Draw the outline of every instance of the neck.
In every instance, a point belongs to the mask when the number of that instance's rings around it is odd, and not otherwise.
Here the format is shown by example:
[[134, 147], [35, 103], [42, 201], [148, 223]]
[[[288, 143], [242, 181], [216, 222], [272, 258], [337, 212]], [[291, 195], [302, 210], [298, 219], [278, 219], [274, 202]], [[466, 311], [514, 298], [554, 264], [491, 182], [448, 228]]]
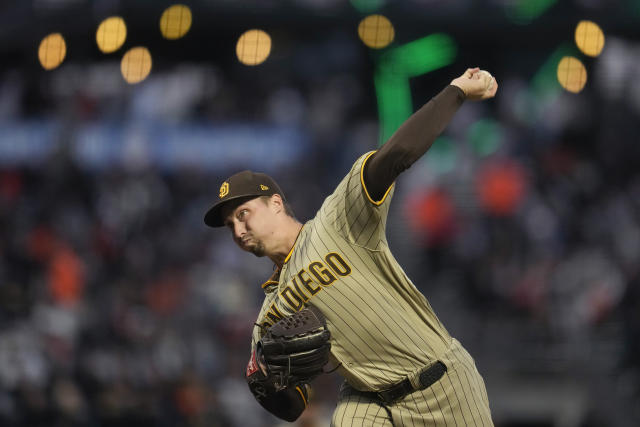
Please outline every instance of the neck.
[[291, 251], [302, 228], [303, 224], [292, 218], [289, 222], [283, 226], [282, 238], [272, 254], [267, 255], [277, 266], [279, 270], [281, 269], [287, 257]]

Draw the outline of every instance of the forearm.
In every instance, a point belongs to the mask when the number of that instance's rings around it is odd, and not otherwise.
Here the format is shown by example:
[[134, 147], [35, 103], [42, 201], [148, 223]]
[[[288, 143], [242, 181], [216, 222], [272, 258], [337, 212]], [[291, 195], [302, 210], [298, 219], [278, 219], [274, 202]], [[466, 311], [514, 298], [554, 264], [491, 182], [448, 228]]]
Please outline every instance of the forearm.
[[444, 130], [465, 99], [465, 93], [457, 86], [449, 85], [422, 107], [401, 125], [400, 127], [378, 151], [367, 160], [364, 172], [364, 181], [370, 196], [376, 201], [381, 200], [387, 190], [399, 175], [427, 152], [435, 140]]
[[259, 364], [260, 357], [256, 357], [256, 351], [253, 350], [246, 371], [246, 380], [251, 392], [262, 407], [279, 418], [291, 422], [296, 420], [306, 408], [308, 400], [308, 392], [306, 384], [300, 382], [298, 385], [284, 388], [275, 376], [268, 376], [265, 369]]

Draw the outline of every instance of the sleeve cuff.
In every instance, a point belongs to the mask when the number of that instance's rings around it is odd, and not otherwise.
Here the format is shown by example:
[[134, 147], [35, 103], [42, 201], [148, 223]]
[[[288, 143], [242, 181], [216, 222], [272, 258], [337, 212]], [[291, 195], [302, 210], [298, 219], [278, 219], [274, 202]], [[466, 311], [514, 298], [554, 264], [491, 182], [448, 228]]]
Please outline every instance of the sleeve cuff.
[[381, 200], [377, 201], [373, 200], [368, 191], [365, 184], [364, 179], [364, 170], [367, 160], [377, 151], [373, 151], [368, 153], [362, 163], [360, 170], [360, 178], [362, 187], [367, 198], [370, 202], [376, 206], [382, 205], [393, 186], [393, 182], [386, 191]]
[[445, 90], [453, 92], [455, 92], [457, 100], [461, 105], [466, 99], [466, 96], [463, 90], [459, 87], [455, 85], [450, 84]]

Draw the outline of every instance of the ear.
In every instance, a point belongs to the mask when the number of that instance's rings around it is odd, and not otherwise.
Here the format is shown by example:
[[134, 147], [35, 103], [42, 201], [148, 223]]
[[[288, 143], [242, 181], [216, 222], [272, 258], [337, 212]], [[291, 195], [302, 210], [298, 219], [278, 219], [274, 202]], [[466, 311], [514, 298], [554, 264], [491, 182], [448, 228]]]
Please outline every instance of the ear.
[[281, 196], [278, 194], [273, 194], [269, 200], [272, 205], [276, 210], [274, 210], [278, 213], [284, 209], [284, 203]]

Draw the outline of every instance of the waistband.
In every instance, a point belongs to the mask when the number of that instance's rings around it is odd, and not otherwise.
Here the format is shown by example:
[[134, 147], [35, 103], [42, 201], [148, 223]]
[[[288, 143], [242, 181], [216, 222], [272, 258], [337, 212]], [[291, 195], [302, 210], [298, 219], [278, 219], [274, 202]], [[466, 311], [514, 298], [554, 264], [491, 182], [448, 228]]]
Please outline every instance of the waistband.
[[380, 400], [384, 403], [388, 405], [400, 400], [412, 392], [425, 389], [431, 386], [441, 378], [447, 370], [447, 366], [442, 361], [436, 361], [421, 371], [417, 378], [417, 384], [413, 383], [407, 378], [384, 390], [377, 392], [364, 392], [363, 394], [371, 396]]

